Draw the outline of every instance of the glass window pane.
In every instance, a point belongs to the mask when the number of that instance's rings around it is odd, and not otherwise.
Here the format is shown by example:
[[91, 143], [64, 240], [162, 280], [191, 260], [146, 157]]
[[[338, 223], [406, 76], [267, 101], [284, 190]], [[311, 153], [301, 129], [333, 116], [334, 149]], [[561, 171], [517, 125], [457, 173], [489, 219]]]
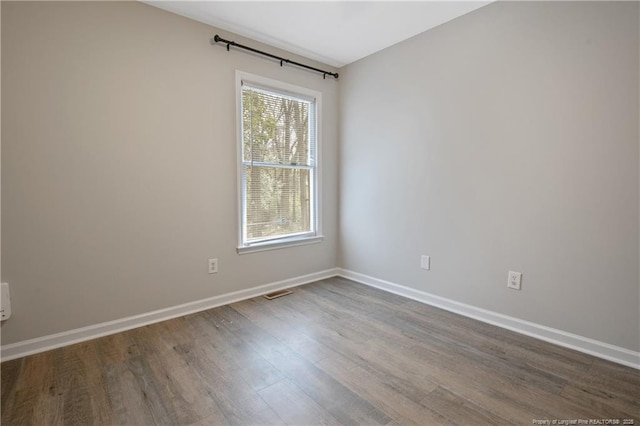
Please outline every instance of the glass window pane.
[[248, 162], [254, 162], [293, 165], [311, 165], [311, 159], [312, 143], [309, 123], [310, 105], [307, 101], [281, 97], [244, 87], [242, 92], [243, 114], [243, 161]]
[[272, 237], [283, 236], [312, 231], [310, 190], [311, 174], [310, 169], [288, 168], [282, 168], [244, 165], [245, 180], [246, 236], [248, 242]]
[[297, 95], [295, 86], [271, 81], [269, 85], [258, 76], [251, 76], [249, 81], [242, 78], [239, 90], [241, 109], [239, 120], [241, 128], [240, 165], [242, 173], [241, 224], [240, 247], [276, 243], [282, 238], [298, 236], [302, 239], [315, 236], [318, 229], [316, 174], [316, 125], [316, 106], [321, 93], [302, 88]]

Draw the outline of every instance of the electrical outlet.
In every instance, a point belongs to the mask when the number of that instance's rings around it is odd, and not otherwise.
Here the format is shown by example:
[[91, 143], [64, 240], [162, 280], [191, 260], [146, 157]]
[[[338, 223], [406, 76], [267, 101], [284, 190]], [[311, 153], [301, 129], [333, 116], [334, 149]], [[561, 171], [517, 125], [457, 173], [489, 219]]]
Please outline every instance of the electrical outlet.
[[2, 283], [0, 289], [0, 319], [3, 321], [8, 319], [11, 315], [11, 304], [9, 290], [9, 283]]
[[426, 270], [430, 270], [430, 257], [422, 254], [420, 262], [420, 266], [421, 268]]
[[509, 271], [508, 276], [508, 280], [507, 287], [513, 289], [517, 290], [521, 290], [522, 273], [519, 272]]
[[208, 265], [209, 265], [208, 272], [209, 274], [213, 274], [218, 272], [218, 260], [217, 258], [215, 259], [209, 259], [208, 262], [209, 262]]

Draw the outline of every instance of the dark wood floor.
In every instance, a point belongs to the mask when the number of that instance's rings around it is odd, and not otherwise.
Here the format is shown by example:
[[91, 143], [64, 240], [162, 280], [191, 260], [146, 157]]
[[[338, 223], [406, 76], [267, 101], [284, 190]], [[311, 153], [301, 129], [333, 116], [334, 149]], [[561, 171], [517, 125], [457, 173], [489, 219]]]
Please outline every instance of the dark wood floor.
[[631, 419], [640, 426], [640, 371], [622, 366], [536, 340], [342, 279], [334, 278], [294, 289], [294, 294], [270, 301], [257, 298], [40, 354], [2, 363], [1, 424], [130, 425], [163, 424], [190, 425], [257, 424], [378, 424], [404, 425], [457, 424], [533, 424], [535, 420], [578, 420]]

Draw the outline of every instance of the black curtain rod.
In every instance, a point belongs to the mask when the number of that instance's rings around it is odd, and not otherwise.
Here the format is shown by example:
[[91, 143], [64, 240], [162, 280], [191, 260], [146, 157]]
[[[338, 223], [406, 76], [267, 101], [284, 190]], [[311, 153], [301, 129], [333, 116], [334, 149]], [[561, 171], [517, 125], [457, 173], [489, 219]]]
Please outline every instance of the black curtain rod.
[[307, 65], [303, 64], [284, 58], [262, 51], [231, 41], [222, 38], [216, 34], [211, 40], [211, 44], [221, 42], [226, 44], [227, 51], [229, 51], [231, 45], [232, 46], [237, 47], [246, 50], [265, 56], [266, 56], [279, 61], [281, 67], [285, 63], [291, 64], [300, 67], [321, 73], [325, 79], [327, 75], [333, 76], [337, 80], [340, 74], [323, 70]]

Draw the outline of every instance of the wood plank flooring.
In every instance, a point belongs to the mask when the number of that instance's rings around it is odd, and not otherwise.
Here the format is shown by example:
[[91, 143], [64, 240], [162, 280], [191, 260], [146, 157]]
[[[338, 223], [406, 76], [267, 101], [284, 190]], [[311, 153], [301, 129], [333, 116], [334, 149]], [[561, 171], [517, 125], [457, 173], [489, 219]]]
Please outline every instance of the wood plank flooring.
[[534, 424], [536, 420], [585, 421], [595, 424], [611, 419], [620, 423], [640, 425], [640, 371], [546, 343], [337, 277], [296, 288], [293, 294], [269, 301], [261, 297], [1, 364], [1, 419], [3, 425], [150, 425], [154, 424], [195, 425], [259, 424], [328, 425]]

